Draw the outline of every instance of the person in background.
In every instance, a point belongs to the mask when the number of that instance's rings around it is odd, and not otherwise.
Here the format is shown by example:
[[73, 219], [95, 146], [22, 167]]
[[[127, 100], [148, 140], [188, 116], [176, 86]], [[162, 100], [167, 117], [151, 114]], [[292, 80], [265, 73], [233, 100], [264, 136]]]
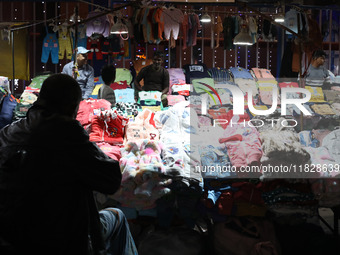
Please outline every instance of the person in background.
[[115, 95], [114, 91], [110, 86], [111, 83], [114, 82], [116, 74], [116, 68], [112, 65], [106, 65], [102, 68], [101, 72], [101, 76], [104, 83], [103, 86], [101, 86], [98, 92], [98, 99], [105, 99], [110, 102], [113, 107], [115, 104]]
[[[169, 90], [169, 73], [165, 68], [161, 66], [163, 62], [164, 53], [160, 51], [155, 51], [152, 64], [141, 69], [136, 78], [135, 83], [135, 97], [137, 100], [139, 91], [158, 91], [162, 92], [162, 100], [163, 106], [167, 106], [167, 94]], [[140, 85], [140, 81], [144, 78], [144, 85], [142, 86]]]
[[93, 90], [94, 86], [94, 70], [87, 62], [87, 55], [89, 51], [83, 47], [77, 47], [76, 51], [76, 58], [75, 63], [71, 62], [65, 65], [62, 71], [62, 74], [66, 74], [73, 77], [74, 79], [76, 76], [76, 79], [79, 84], [82, 91], [82, 98], [85, 99], [89, 98]]
[[324, 85], [325, 80], [326, 82], [330, 80], [329, 77], [329, 71], [324, 66], [326, 54], [323, 50], [315, 50], [313, 54], [310, 66], [309, 66], [305, 76], [305, 81], [306, 85], [311, 86], [316, 86], [320, 87]]
[[118, 162], [110, 158], [99, 149], [96, 144], [89, 141], [89, 136], [79, 122], [75, 119], [79, 104], [82, 98], [82, 92], [76, 80], [66, 74], [55, 74], [47, 78], [43, 83], [39, 96], [27, 113], [27, 117], [8, 125], [0, 131], [0, 254], [70, 255], [79, 254], [138, 254], [124, 214], [118, 209], [107, 208], [98, 212], [92, 191], [96, 191], [106, 194], [114, 194], [120, 186], [122, 177]]

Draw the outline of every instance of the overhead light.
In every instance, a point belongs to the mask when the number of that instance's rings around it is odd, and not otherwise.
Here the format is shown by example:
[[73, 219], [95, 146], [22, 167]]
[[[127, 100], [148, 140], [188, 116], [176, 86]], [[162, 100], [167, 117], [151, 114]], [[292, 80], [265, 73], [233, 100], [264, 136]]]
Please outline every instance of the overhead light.
[[285, 21], [284, 12], [282, 6], [280, 4], [279, 2], [279, 4], [275, 10], [274, 21], [278, 23], [283, 23]]
[[209, 14], [205, 13], [201, 18], [200, 21], [206, 23], [207, 23], [211, 22], [211, 18]]
[[118, 19], [117, 23], [114, 24], [111, 28], [110, 33], [113, 34], [128, 34], [128, 29], [126, 25], [124, 24], [119, 20]]
[[285, 17], [281, 14], [277, 14], [274, 19], [275, 22], [279, 23], [283, 23], [285, 21]]
[[246, 25], [242, 25], [240, 33], [234, 37], [233, 44], [236, 45], [252, 45], [254, 44], [253, 40], [251, 36], [248, 32], [247, 26]]
[[[76, 16], [77, 15], [73, 14], [70, 18], [69, 21], [73, 23], [77, 22], [76, 21], [75, 15]], [[78, 14], [77, 21], [78, 22], [82, 21], [81, 20], [80, 16]]]

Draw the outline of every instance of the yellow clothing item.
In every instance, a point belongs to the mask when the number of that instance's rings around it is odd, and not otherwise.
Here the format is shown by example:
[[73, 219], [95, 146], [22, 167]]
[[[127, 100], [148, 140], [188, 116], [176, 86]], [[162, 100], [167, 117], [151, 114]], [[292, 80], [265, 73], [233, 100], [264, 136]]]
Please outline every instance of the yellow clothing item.
[[72, 46], [70, 37], [67, 27], [66, 29], [62, 28], [63, 29], [59, 29], [59, 41], [59, 59], [63, 59], [64, 58], [65, 50], [66, 52], [66, 58], [70, 60], [71, 60], [72, 56]]
[[311, 93], [311, 100], [310, 98], [309, 102], [325, 102], [324, 94], [322, 88], [320, 87], [305, 86], [305, 89], [309, 90]]

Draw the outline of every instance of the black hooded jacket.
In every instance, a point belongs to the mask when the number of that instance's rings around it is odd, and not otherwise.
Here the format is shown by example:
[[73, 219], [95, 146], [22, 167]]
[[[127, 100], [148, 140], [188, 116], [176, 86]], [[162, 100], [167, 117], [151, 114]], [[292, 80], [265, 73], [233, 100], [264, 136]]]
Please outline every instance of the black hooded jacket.
[[[92, 192], [95, 190], [105, 194], [112, 194], [120, 187], [121, 175], [118, 162], [108, 157], [93, 143], [89, 141], [88, 135], [79, 122], [69, 117], [50, 113], [39, 105], [35, 105], [28, 111], [27, 118], [22, 119], [0, 130], [0, 254], [80, 254], [103, 254], [98, 251], [103, 249], [104, 243], [101, 237], [99, 219]], [[89, 251], [89, 235], [91, 239], [92, 252]]]

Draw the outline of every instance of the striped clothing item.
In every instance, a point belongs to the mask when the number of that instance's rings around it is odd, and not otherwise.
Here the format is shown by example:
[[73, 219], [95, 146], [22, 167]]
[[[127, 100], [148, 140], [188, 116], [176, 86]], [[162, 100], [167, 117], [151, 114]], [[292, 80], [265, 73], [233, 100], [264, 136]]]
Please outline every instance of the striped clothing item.
[[328, 70], [324, 67], [322, 66], [317, 68], [312, 65], [310, 65], [307, 72], [306, 77], [306, 85], [312, 86], [316, 86], [321, 87], [323, 84], [326, 78], [330, 77], [329, 76]]

